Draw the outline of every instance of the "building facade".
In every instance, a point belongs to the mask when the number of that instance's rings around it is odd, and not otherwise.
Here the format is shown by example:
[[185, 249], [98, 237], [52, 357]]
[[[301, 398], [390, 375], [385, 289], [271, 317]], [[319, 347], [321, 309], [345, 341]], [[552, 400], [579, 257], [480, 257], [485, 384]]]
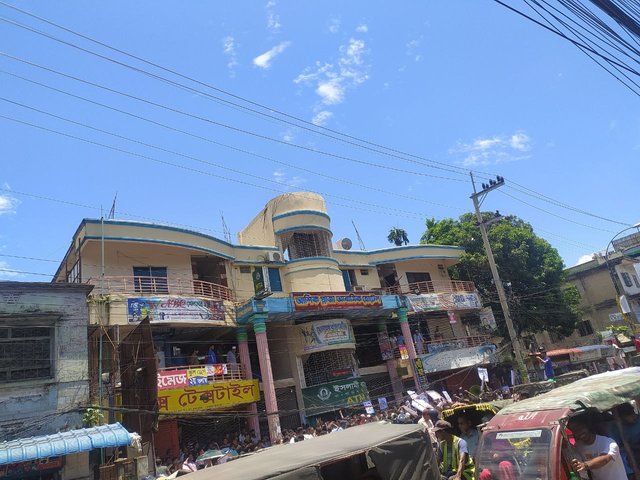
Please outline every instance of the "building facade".
[[348, 240], [334, 246], [330, 220], [323, 197], [307, 192], [284, 194], [270, 201], [240, 233], [235, 244], [195, 231], [163, 225], [113, 220], [83, 219], [55, 279], [95, 285], [90, 306], [94, 349], [99, 336], [107, 336], [113, 344], [103, 343], [100, 366], [93, 360], [92, 372], [117, 372], [117, 345], [145, 319], [149, 319], [158, 368], [157, 399], [168, 429], [187, 432], [196, 421], [180, 422], [180, 413], [201, 411], [244, 412], [252, 429], [275, 440], [283, 428], [292, 428], [341, 409], [361, 408], [363, 403], [383, 397], [391, 401], [401, 399], [405, 390], [420, 388], [428, 375], [430, 382], [440, 374], [489, 360], [494, 348], [485, 337], [472, 336], [464, 324], [464, 315], [477, 314], [482, 305], [473, 283], [449, 280], [448, 268], [458, 262], [463, 249], [455, 246], [412, 245], [367, 251], [351, 250]]
[[[0, 442], [82, 428], [82, 412], [89, 404], [89, 386], [87, 333], [88, 317], [87, 297], [93, 287], [89, 285], [58, 283], [0, 282]], [[37, 479], [60, 471], [64, 479], [85, 478], [89, 476], [89, 458], [88, 452], [47, 459], [37, 463]], [[0, 478], [12, 474], [32, 479], [33, 471], [19, 471], [22, 465], [2, 466], [10, 470], [0, 472]]]

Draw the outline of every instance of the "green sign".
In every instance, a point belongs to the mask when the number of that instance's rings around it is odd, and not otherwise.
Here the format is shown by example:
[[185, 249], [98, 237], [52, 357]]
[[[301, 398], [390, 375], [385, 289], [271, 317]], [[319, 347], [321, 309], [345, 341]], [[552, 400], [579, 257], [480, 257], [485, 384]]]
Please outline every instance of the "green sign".
[[369, 400], [369, 396], [366, 384], [359, 376], [354, 378], [343, 379], [310, 387], [302, 389], [304, 404], [307, 412], [312, 414], [337, 408], [359, 406], [365, 401]]
[[265, 278], [265, 269], [261, 267], [255, 267], [252, 275], [253, 279], [255, 298], [261, 299], [269, 295], [268, 279]]

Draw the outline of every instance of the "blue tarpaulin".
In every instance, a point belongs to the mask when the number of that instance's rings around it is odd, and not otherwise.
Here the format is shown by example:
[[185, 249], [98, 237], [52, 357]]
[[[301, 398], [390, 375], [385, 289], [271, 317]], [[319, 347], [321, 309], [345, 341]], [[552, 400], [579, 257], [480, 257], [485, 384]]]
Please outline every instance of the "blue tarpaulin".
[[93, 450], [93, 449], [131, 445], [133, 437], [122, 425], [116, 423], [91, 428], [74, 430], [50, 435], [24, 438], [0, 443], [0, 465], [17, 463]]

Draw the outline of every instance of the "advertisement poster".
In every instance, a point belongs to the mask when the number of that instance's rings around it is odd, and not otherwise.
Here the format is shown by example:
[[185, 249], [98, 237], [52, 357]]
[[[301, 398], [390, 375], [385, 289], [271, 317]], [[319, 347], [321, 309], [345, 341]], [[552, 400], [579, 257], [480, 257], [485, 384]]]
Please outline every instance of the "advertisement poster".
[[425, 373], [431, 373], [469, 367], [480, 364], [487, 364], [491, 362], [496, 351], [496, 346], [491, 344], [481, 346], [442, 351], [435, 353], [431, 353], [417, 357], [422, 361], [422, 363]]
[[426, 312], [442, 310], [443, 308], [440, 302], [438, 294], [419, 294], [417, 295], [413, 294], [405, 296], [411, 308], [415, 312]]
[[348, 309], [357, 308], [382, 308], [382, 296], [372, 293], [349, 293], [345, 292], [344, 294], [326, 293], [292, 293], [292, 302], [296, 311], [323, 310]]
[[373, 415], [375, 412], [371, 401], [366, 401], [364, 402], [363, 403], [363, 407], [365, 408], [365, 412], [370, 415]]
[[302, 389], [304, 404], [309, 414], [318, 413], [319, 410], [324, 410], [343, 407], [358, 406], [369, 399], [368, 389], [364, 381], [360, 378], [351, 378], [353, 379], [340, 380], [305, 388]]
[[334, 319], [329, 320], [310, 322], [296, 326], [298, 335], [298, 343], [299, 353], [308, 353], [316, 351], [339, 348], [355, 348], [355, 340], [352, 328], [350, 322], [345, 319]]
[[205, 385], [208, 383], [207, 377], [207, 373], [206, 368], [203, 367], [199, 368], [192, 368], [187, 370], [187, 377], [189, 386]]
[[254, 402], [260, 399], [258, 380], [222, 381], [207, 385], [165, 390], [158, 393], [158, 405], [160, 413], [176, 413], [209, 410]]
[[379, 397], [378, 400], [379, 407], [381, 411], [387, 410], [388, 408], [388, 403], [386, 398], [384, 397]]
[[398, 348], [400, 355], [401, 359], [404, 360], [408, 360], [409, 358], [408, 350], [407, 349], [405, 345], [399, 345]]
[[224, 305], [222, 301], [183, 297], [145, 297], [141, 298], [128, 298], [128, 319], [129, 323], [136, 323], [148, 317], [151, 323], [176, 322], [224, 322], [225, 318]]
[[383, 360], [390, 360], [394, 358], [393, 350], [389, 338], [388, 334], [385, 330], [385, 332], [377, 332], [379, 346], [381, 354]]

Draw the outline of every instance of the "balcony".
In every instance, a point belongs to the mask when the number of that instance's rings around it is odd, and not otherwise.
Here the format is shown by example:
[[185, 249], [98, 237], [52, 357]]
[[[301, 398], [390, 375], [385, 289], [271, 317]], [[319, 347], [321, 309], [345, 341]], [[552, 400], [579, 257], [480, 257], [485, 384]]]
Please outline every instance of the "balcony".
[[96, 286], [98, 291], [103, 287], [104, 293], [141, 294], [166, 295], [191, 295], [216, 300], [223, 300], [234, 301], [233, 291], [229, 288], [225, 286], [200, 280], [178, 279], [172, 279], [167, 277], [113, 276], [108, 276], [103, 279], [91, 277], [87, 282]]
[[476, 289], [474, 283], [469, 281], [427, 281], [415, 282], [402, 285], [398, 285], [390, 287], [386, 287], [382, 289], [383, 293], [388, 294], [402, 295], [411, 294], [442, 293], [475, 293]]

